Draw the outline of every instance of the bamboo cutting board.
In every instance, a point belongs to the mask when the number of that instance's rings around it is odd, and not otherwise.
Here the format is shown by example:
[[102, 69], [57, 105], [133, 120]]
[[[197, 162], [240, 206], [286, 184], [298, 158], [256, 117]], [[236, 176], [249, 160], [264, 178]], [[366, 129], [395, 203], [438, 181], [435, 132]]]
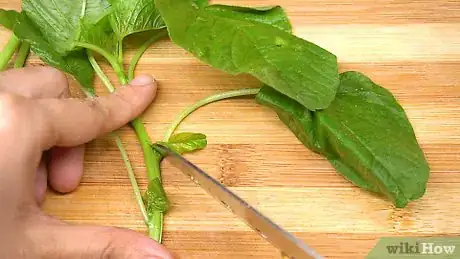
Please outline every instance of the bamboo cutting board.
[[[335, 172], [326, 160], [306, 149], [278, 119], [274, 113], [248, 99], [230, 100], [208, 106], [187, 119], [180, 131], [202, 132], [208, 136], [209, 145], [206, 150], [186, 156], [218, 179], [274, 220], [328, 258], [364, 258], [380, 237], [400, 235], [406, 236], [421, 235], [427, 236], [460, 235], [460, 91], [460, 1], [456, 0], [379, 0], [221, 0], [214, 3], [257, 6], [280, 4], [286, 9], [294, 26], [295, 34], [322, 46], [338, 56], [341, 70], [360, 70], [393, 93], [405, 108], [432, 169], [426, 196], [403, 209], [396, 209], [387, 201], [354, 187]], [[278, 252], [179, 171], [165, 164], [163, 168], [164, 183], [173, 206], [165, 219], [164, 245], [181, 258], [280, 258]], [[102, 138], [88, 144], [83, 182], [76, 192], [65, 196], [50, 193], [44, 206], [47, 212], [69, 222], [96, 224], [130, 228], [144, 233], [145, 228], [135, 203], [124, 165], [114, 144], [107, 138]], [[149, 50], [141, 61], [137, 73], [152, 73], [161, 82], [156, 102], [142, 115], [151, 137], [159, 141], [173, 117], [185, 107], [210, 94], [226, 90], [258, 86], [257, 81], [247, 76], [232, 77], [208, 67], [165, 39]], [[120, 131], [143, 189], [146, 185], [142, 154], [132, 130], [125, 128]], [[20, 0], [0, 0], [0, 8], [19, 9]], [[2, 29], [0, 42], [3, 47], [9, 34]], [[39, 63], [36, 58], [31, 58], [31, 65]], [[103, 93], [101, 84], [97, 82], [99, 93]]]

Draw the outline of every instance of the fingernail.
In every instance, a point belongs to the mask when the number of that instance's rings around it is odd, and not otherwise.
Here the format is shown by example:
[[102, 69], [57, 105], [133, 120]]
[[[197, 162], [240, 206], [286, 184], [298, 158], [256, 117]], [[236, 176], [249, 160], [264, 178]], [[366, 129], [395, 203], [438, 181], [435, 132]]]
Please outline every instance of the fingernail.
[[131, 86], [144, 86], [151, 85], [154, 83], [155, 79], [150, 75], [140, 75], [133, 79], [130, 83]]

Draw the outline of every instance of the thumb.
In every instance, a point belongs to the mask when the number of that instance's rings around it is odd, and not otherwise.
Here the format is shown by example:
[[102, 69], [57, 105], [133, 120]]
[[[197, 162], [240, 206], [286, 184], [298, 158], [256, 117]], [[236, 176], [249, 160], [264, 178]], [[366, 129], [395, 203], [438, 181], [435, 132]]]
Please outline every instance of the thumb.
[[170, 259], [174, 257], [162, 246], [148, 237], [134, 231], [118, 228], [94, 226], [85, 226], [71, 225], [60, 221], [50, 220], [44, 224], [37, 224], [29, 230], [28, 238], [33, 244], [35, 258], [57, 258], [74, 259], [87, 258], [134, 259], [140, 258]]

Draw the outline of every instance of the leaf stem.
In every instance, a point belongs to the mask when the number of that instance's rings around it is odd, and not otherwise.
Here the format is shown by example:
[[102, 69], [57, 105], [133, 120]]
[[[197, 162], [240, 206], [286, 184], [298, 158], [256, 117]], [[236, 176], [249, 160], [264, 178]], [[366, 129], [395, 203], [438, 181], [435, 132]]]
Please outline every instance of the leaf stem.
[[128, 176], [133, 189], [134, 194], [143, 218], [144, 221], [148, 226], [149, 222], [147, 212], [145, 206], [143, 202], [142, 196], [136, 179], [134, 171], [131, 164], [126, 150], [123, 145], [119, 136], [114, 133], [111, 134], [120, 152], [128, 172]]
[[164, 214], [162, 212], [158, 211], [154, 211], [153, 214], [152, 220], [151, 227], [149, 227], [149, 235], [152, 239], [157, 241], [161, 243], [162, 239], [163, 225], [164, 218]]
[[[136, 118], [130, 123], [134, 128], [142, 148], [144, 156], [144, 161], [146, 166], [147, 174], [148, 181], [150, 182], [157, 178], [161, 180], [160, 164], [161, 160], [161, 155], [159, 154], [151, 148], [152, 141], [148, 135], [143, 123], [140, 118]], [[149, 231], [149, 236], [154, 240], [161, 243], [162, 239], [163, 223], [163, 213], [159, 211], [154, 211], [151, 218], [147, 224]]]
[[76, 41], [75, 46], [85, 48], [100, 54], [101, 55], [108, 61], [114, 70], [117, 75], [119, 79], [121, 84], [126, 85], [128, 82], [124, 73], [123, 67], [121, 65], [118, 61], [117, 58], [110, 53], [103, 49], [95, 45], [82, 42], [77, 42]]
[[[135, 118], [131, 123], [135, 131], [141, 145], [143, 151], [145, 166], [146, 164], [147, 175], [149, 182], [157, 178], [161, 179], [160, 164], [161, 156], [154, 151], [151, 147], [152, 141], [148, 135], [141, 118]], [[105, 57], [116, 73], [119, 80], [122, 85], [128, 85], [128, 80], [121, 65], [113, 55], [94, 45], [85, 43], [77, 43], [76, 45], [80, 47], [85, 48], [98, 53]], [[161, 243], [161, 237], [163, 217], [161, 212], [154, 212], [153, 217], [153, 222], [148, 222], [147, 224], [149, 231], [149, 235], [157, 241]]]
[[106, 88], [110, 93], [114, 92], [116, 90], [115, 89], [110, 80], [102, 70], [98, 63], [97, 62], [92, 52], [93, 51], [88, 50], [87, 52], [88, 54], [88, 58], [94, 70]]
[[188, 107], [180, 113], [178, 117], [176, 118], [167, 131], [164, 137], [164, 141], [168, 141], [172, 135], [181, 123], [184, 120], [192, 113], [198, 109], [209, 104], [219, 101], [227, 99], [232, 98], [243, 96], [255, 95], [259, 92], [260, 88], [250, 88], [246, 89], [241, 89], [220, 93], [207, 97], [203, 99]]
[[21, 45], [17, 54], [14, 66], [14, 68], [19, 68], [24, 67], [25, 63], [30, 52], [30, 43], [23, 41], [21, 44]]
[[122, 39], [118, 41], [118, 63], [123, 64], [124, 59], [123, 56], [123, 39]]
[[[135, 131], [141, 145], [143, 151], [144, 157], [144, 161], [146, 166], [147, 174], [148, 181], [150, 182], [157, 178], [161, 181], [161, 168], [160, 170], [161, 155], [154, 151], [151, 147], [152, 142], [141, 119], [139, 117], [134, 119], [131, 123]], [[163, 213], [159, 211], [153, 211], [152, 217], [149, 221], [147, 225], [149, 230], [149, 236], [154, 240], [161, 243], [162, 239], [163, 223]], [[129, 81], [123, 73], [123, 76], [119, 77], [120, 83], [126, 85]]]
[[[152, 142], [149, 137], [141, 120], [136, 118], [131, 124], [134, 128], [139, 139], [142, 147], [147, 170], [147, 174], [149, 182], [157, 178], [161, 181], [161, 171], [160, 164], [162, 155], [155, 151], [151, 147]], [[140, 59], [147, 49], [156, 41], [167, 35], [167, 31], [165, 28], [149, 39], [137, 50], [130, 63], [128, 71], [128, 80], [133, 80], [136, 67]], [[162, 211], [153, 211], [151, 220], [147, 224], [149, 231], [149, 236], [154, 240], [160, 243], [162, 242], [164, 215]]]
[[161, 29], [153, 36], [149, 39], [137, 50], [130, 63], [128, 70], [128, 78], [132, 79], [134, 76], [136, 67], [140, 59], [147, 49], [155, 42], [168, 35], [166, 29]]
[[[160, 178], [160, 174], [159, 163], [160, 157], [154, 154], [154, 152], [151, 146], [152, 141], [148, 135], [146, 130], [141, 119], [136, 117], [131, 123], [136, 133], [141, 145], [142, 149], [144, 153], [144, 158], [146, 165], [147, 170], [147, 174], [149, 181], [156, 178]], [[104, 73], [98, 64], [91, 52], [89, 52], [89, 58], [90, 62], [93, 66], [96, 73], [101, 79], [104, 83], [109, 91], [114, 93], [115, 89], [108, 78]], [[124, 85], [128, 84], [128, 80], [125, 74], [122, 71], [118, 76], [120, 83]], [[101, 51], [100, 54], [107, 58], [115, 70], [121, 68], [118, 62], [113, 63], [109, 60], [111, 55], [109, 54], [104, 55]]]
[[[135, 118], [131, 123], [135, 130], [141, 143], [142, 148], [144, 151], [144, 155], [146, 160], [155, 162], [155, 164], [147, 165], [148, 175], [148, 179], [151, 180], [158, 178], [161, 180], [161, 176], [159, 164], [161, 159], [161, 155], [157, 154], [151, 147], [152, 142], [150, 138], [147, 133], [143, 123], [139, 118]], [[137, 63], [141, 57], [145, 50], [141, 51], [138, 51], [135, 56], [131, 62], [130, 67], [133, 71], [133, 72], [128, 74], [128, 79], [124, 78], [120, 78], [120, 80], [134, 80], [134, 71]], [[141, 49], [149, 47], [153, 42], [161, 37], [161, 33], [150, 39], [151, 43], [142, 45]]]
[[[143, 201], [139, 186], [136, 179], [134, 171], [131, 164], [126, 150], [124, 147], [122, 142], [120, 138], [116, 133], [112, 133], [111, 136], [114, 140], [120, 152], [128, 172], [128, 176], [137, 202], [143, 218], [145, 224], [149, 225], [149, 221], [144, 202]], [[91, 50], [87, 50], [88, 57], [91, 64], [96, 73], [103, 83], [107, 89], [111, 93], [115, 91], [114, 87], [97, 62], [94, 57]], [[94, 97], [96, 95], [92, 95], [85, 91], [84, 91], [86, 95], [90, 97]]]
[[140, 142], [142, 149], [144, 153], [144, 159], [146, 164], [147, 172], [147, 176], [149, 181], [153, 180], [156, 178], [160, 178], [160, 171], [159, 164], [160, 156], [156, 155], [151, 147], [152, 142], [140, 118], [135, 118], [131, 123], [134, 128]]
[[19, 46], [20, 44], [20, 40], [16, 35], [12, 34], [9, 40], [4, 48], [2, 52], [0, 52], [0, 71], [2, 71], [6, 69], [8, 65], [8, 63], [14, 54], [16, 50]]

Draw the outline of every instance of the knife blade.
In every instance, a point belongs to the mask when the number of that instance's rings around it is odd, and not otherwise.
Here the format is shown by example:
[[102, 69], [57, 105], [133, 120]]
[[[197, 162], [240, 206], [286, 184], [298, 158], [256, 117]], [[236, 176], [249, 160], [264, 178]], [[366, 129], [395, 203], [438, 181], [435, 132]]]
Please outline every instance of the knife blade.
[[262, 237], [278, 249], [284, 257], [295, 259], [306, 259], [310, 258], [319, 259], [323, 257], [299, 239], [279, 226], [252, 206], [226, 187], [213, 178], [197, 166], [180, 155], [171, 150], [167, 147], [162, 145], [155, 145], [155, 149], [164, 155], [166, 160], [184, 173], [194, 182], [217, 200], [221, 202], [225, 207], [235, 214]]

